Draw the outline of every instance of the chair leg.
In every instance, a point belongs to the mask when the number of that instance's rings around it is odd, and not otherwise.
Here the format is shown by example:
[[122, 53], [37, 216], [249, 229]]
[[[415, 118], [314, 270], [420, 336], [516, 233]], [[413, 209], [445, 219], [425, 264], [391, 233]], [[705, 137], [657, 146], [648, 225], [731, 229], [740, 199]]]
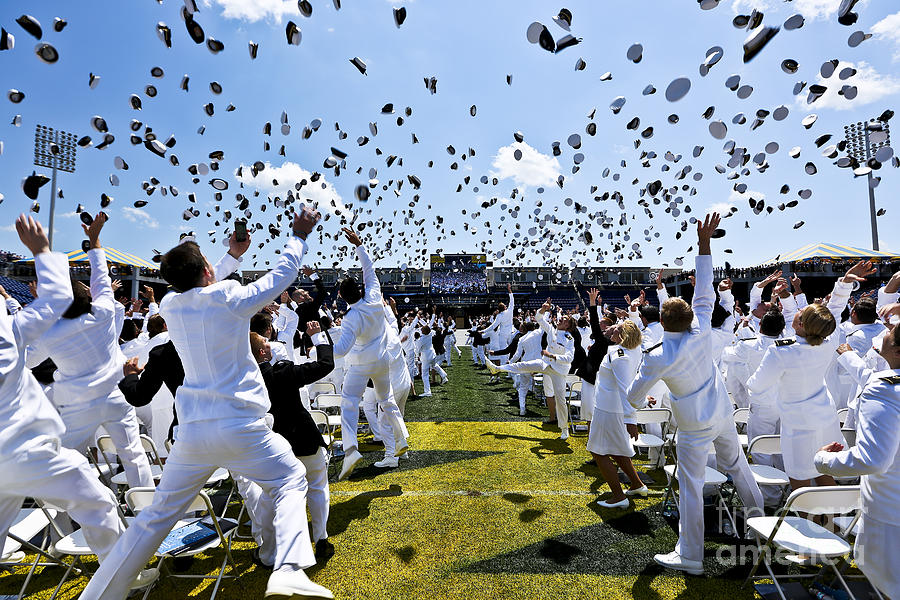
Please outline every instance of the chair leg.
[[50, 600], [55, 600], [57, 597], [62, 587], [77, 564], [79, 564], [81, 561], [80, 557], [76, 556], [71, 563], [67, 568], [62, 578], [56, 587], [53, 593], [50, 598]]

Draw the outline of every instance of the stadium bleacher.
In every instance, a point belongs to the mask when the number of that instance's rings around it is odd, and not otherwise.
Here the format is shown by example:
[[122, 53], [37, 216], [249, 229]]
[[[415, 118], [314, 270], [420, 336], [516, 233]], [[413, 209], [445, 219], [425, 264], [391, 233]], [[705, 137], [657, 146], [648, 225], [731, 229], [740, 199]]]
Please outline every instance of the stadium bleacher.
[[33, 301], [34, 299], [29, 290], [27, 284], [7, 277], [0, 276], [0, 284], [7, 292], [11, 296], [17, 300], [23, 306]]

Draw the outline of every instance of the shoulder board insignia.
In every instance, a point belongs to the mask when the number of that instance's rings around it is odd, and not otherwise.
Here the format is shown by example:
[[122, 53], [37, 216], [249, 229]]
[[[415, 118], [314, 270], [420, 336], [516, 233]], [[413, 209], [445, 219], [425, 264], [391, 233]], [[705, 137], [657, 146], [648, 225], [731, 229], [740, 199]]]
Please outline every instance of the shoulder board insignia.
[[795, 343], [797, 341], [794, 339], [779, 339], [775, 341], [775, 345], [778, 347], [782, 347], [791, 345]]
[[625, 352], [624, 349], [620, 348], [619, 348], [617, 352], [619, 357], [623, 357], [625, 356]]
[[748, 338], [743, 338], [739, 341], [745, 342], [752, 341], [756, 341], [759, 339], [756, 337], [752, 337]]
[[863, 331], [859, 329], [858, 329], [848, 334], [850, 336], [858, 334], [863, 334]]
[[661, 346], [662, 346], [662, 342], [660, 342], [644, 350], [643, 353], [646, 354], [650, 353], [653, 350]]
[[900, 384], [900, 376], [886, 376], [888, 377], [884, 377], [880, 378], [880, 380], [892, 385], [895, 385]]

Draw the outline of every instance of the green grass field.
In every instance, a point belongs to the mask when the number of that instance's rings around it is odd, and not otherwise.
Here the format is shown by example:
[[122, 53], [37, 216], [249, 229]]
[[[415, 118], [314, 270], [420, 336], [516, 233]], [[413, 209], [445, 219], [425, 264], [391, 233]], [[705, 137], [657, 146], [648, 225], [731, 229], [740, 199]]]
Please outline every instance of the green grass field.
[[[540, 425], [545, 413], [538, 400], [529, 395], [529, 414], [520, 418], [512, 386], [506, 381], [489, 385], [487, 372], [473, 368], [467, 349], [449, 370], [450, 383], [433, 387], [433, 398], [411, 398], [406, 408], [412, 450], [399, 469], [382, 471], [370, 465], [383, 456], [376, 446], [363, 443], [365, 461], [347, 482], [333, 482], [329, 533], [337, 554], [325, 565], [308, 570], [312, 579], [333, 590], [337, 598], [381, 599], [490, 598], [512, 599], [575, 598], [634, 598], [642, 600], [677, 598], [753, 598], [752, 588], [741, 585], [749, 569], [723, 567], [714, 558], [719, 545], [708, 541], [705, 577], [684, 577], [656, 566], [651, 556], [674, 549], [677, 525], [663, 517], [661, 509], [664, 474], [641, 467], [655, 494], [637, 501], [629, 511], [606, 513], [592, 503], [606, 491], [595, 466], [586, 466], [585, 437], [559, 441], [557, 431]], [[252, 543], [234, 542], [235, 579], [226, 579], [217, 597], [227, 599], [261, 598], [269, 572], [254, 565], [250, 557]], [[212, 583], [165, 578], [151, 591], [150, 598], [210, 597]], [[38, 573], [28, 589], [34, 598], [48, 598], [63, 571], [50, 567]], [[0, 576], [0, 594], [16, 594], [24, 579], [25, 568]], [[189, 572], [207, 573], [216, 569], [223, 555], [219, 550], [196, 561]], [[76, 598], [87, 580], [78, 576], [66, 584], [60, 598]], [[333, 462], [332, 471], [336, 475], [340, 461]]]

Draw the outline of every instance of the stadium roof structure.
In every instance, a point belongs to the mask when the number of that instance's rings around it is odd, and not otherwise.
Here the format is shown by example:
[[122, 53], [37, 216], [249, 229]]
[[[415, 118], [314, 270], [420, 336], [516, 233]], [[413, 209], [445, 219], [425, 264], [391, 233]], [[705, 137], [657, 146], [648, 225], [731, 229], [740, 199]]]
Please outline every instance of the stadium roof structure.
[[[117, 250], [115, 248], [104, 246], [107, 261], [119, 265], [125, 265], [147, 269], [158, 270], [158, 265], [140, 258], [129, 253]], [[80, 249], [65, 253], [69, 262], [88, 262], [87, 253]], [[17, 260], [20, 263], [34, 263], [34, 258]]]
[[761, 264], [764, 265], [797, 262], [802, 262], [810, 260], [848, 260], [857, 259], [888, 260], [900, 259], [900, 254], [884, 251], [879, 251], [837, 244], [825, 243], [812, 243], [790, 252], [779, 255], [772, 259]]

